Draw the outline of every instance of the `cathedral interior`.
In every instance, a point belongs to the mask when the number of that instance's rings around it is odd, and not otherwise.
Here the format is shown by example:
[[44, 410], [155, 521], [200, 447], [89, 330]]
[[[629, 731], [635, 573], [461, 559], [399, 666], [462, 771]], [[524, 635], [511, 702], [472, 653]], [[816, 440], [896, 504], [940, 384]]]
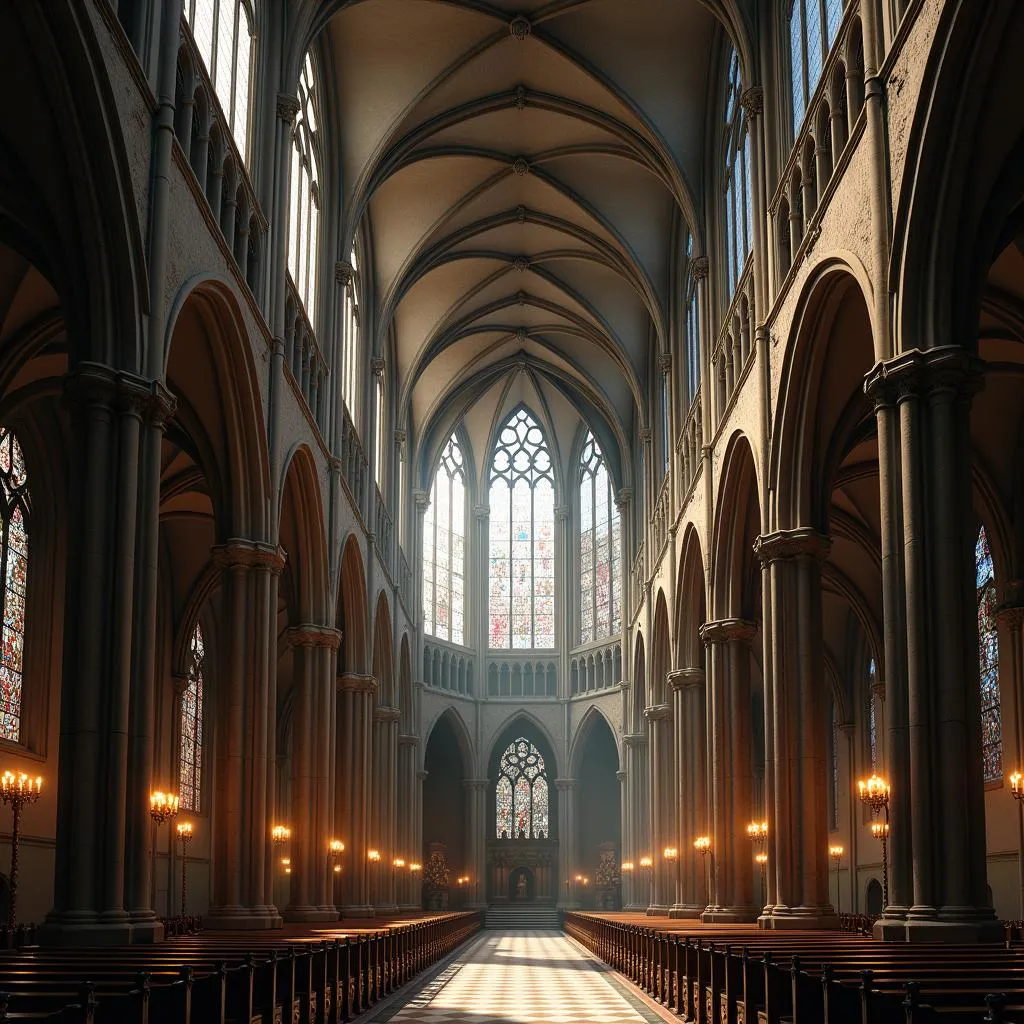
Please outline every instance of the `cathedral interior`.
[[[315, 939], [334, 986], [289, 988], [307, 1023], [349, 1020], [457, 965], [451, 1020], [522, 1022], [502, 969], [533, 979], [514, 996], [545, 991], [555, 965], [578, 957], [593, 990], [569, 1016], [544, 1008], [528, 1019], [588, 1021], [605, 998], [622, 1002], [600, 1021], [682, 1018], [708, 1024], [720, 994], [725, 1024], [797, 1011], [773, 1009], [769, 981], [743, 1005], [718, 976], [705, 937], [810, 960], [928, 977], [928, 962], [883, 960], [901, 949], [986, 957], [950, 999], [968, 1020], [1024, 1020], [1024, 125], [1024, 6], [1015, 0], [21, 0], [0, 5], [0, 853], [0, 982], [16, 1008], [68, 1022], [86, 951], [115, 946], [160, 989], [161, 965], [237, 959]], [[78, 1002], [134, 1022], [114, 974]], [[51, 993], [7, 977], [29, 955], [52, 959]], [[256, 1007], [245, 1012], [269, 1023], [284, 983]], [[413, 1000], [393, 1019], [418, 1022]]]

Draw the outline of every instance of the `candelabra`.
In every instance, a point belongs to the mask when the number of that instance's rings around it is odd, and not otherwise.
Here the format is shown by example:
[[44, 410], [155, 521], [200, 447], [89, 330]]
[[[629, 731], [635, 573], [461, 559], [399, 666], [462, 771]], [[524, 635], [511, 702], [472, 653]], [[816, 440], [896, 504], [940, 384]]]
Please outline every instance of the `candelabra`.
[[869, 806], [874, 816], [881, 810], [884, 814], [884, 822], [872, 824], [872, 836], [882, 841], [883, 904], [883, 911], [888, 905], [888, 882], [887, 845], [889, 830], [889, 811], [890, 785], [875, 773], [867, 780], [859, 780], [858, 785], [860, 799]]
[[651, 903], [651, 892], [653, 877], [653, 859], [649, 856], [644, 856], [639, 859], [639, 867], [645, 878], [647, 892], [646, 897], [646, 901], [648, 905]]
[[700, 857], [707, 860], [708, 864], [708, 868], [706, 876], [706, 890], [707, 898], [706, 905], [710, 906], [712, 886], [711, 874], [713, 870], [713, 865], [712, 846], [710, 837], [705, 835], [697, 838], [694, 842], [694, 848]]
[[841, 914], [841, 895], [839, 875], [839, 867], [841, 859], [844, 853], [844, 849], [842, 845], [829, 845], [829, 855], [835, 865], [837, 890], [837, 914]]
[[767, 839], [768, 833], [768, 824], [765, 820], [761, 822], [751, 822], [747, 825], [746, 830], [748, 837], [758, 847], [763, 846]]
[[766, 893], [766, 867], [768, 860], [768, 854], [764, 852], [760, 852], [755, 855], [754, 861], [759, 865], [761, 877], [762, 892]]
[[291, 837], [291, 831], [290, 827], [283, 825], [274, 825], [271, 830], [271, 837], [272, 841], [276, 846], [280, 847], [287, 843]]
[[674, 881], [676, 893], [673, 903], [678, 904], [680, 899], [679, 856], [679, 852], [677, 847], [670, 846], [663, 849], [663, 858], [669, 864], [674, 875]]
[[370, 902], [374, 903], [378, 895], [377, 891], [378, 887], [377, 870], [382, 858], [380, 853], [375, 847], [367, 850], [368, 871], [369, 875], [368, 880], [368, 885], [370, 893]]
[[620, 906], [624, 908], [631, 905], [633, 893], [632, 890], [632, 880], [634, 868], [634, 861], [624, 861], [620, 866], [620, 880], [622, 888], [620, 894]]
[[42, 778], [38, 777], [32, 778], [23, 773], [16, 774], [6, 770], [0, 778], [0, 799], [12, 807], [13, 815], [12, 845], [10, 875], [9, 926], [12, 932], [16, 925], [16, 908], [18, 865], [18, 856], [20, 840], [21, 809], [27, 804], [34, 803], [40, 797]]
[[397, 904], [398, 900], [397, 872], [405, 868], [406, 862], [404, 858], [398, 857], [392, 859], [392, 892], [391, 897], [393, 902]]
[[194, 836], [193, 824], [189, 822], [180, 822], [176, 828], [177, 836], [182, 846], [181, 885], [181, 915], [184, 920], [186, 913], [186, 880], [187, 848]]
[[[151, 905], [156, 908], [156, 861], [157, 853], [156, 830], [166, 821], [173, 820], [178, 813], [180, 805], [180, 799], [178, 795], [160, 791], [155, 791], [150, 793], [150, 814], [153, 822], [152, 843], [151, 886]], [[171, 915], [170, 905], [171, 891], [170, 878], [168, 878], [166, 913], [169, 918]]]
[[1018, 858], [1020, 898], [1020, 916], [1024, 919], [1024, 774], [1016, 770], [1009, 778], [1011, 793], [1017, 805], [1018, 811], [1018, 845], [1019, 849]]

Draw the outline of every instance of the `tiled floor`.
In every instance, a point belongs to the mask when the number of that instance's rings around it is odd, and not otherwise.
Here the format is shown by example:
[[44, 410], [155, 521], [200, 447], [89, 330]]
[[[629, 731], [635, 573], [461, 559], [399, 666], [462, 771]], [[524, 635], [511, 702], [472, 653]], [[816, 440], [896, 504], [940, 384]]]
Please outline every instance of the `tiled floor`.
[[463, 951], [438, 976], [413, 993], [403, 1005], [389, 1007], [373, 1020], [394, 1024], [642, 1024], [664, 1020], [563, 934], [551, 932], [512, 932], [486, 932]]

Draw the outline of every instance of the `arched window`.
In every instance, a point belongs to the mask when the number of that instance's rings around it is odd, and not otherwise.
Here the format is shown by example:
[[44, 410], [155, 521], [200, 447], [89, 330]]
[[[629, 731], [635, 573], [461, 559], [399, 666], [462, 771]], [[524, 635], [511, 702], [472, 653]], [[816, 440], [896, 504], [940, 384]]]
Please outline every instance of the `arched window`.
[[1002, 751], [1000, 699], [998, 674], [999, 664], [999, 650], [996, 620], [996, 590], [993, 563], [986, 532], [982, 525], [976, 543], [976, 582], [977, 594], [981, 699], [983, 769], [985, 782], [998, 781], [1002, 776]]
[[692, 403], [700, 383], [700, 329], [697, 281], [692, 272], [693, 256], [693, 236], [689, 235], [687, 247], [687, 258], [688, 270], [685, 289], [686, 368], [688, 405]]
[[387, 417], [385, 384], [384, 380], [385, 368], [383, 364], [378, 364], [375, 369], [375, 472], [377, 487], [383, 494], [387, 462], [386, 425]]
[[592, 433], [588, 433], [580, 458], [580, 608], [579, 643], [584, 644], [613, 635], [621, 630], [620, 563], [621, 533], [619, 512], [614, 500], [613, 484], [600, 448]]
[[26, 589], [28, 562], [28, 531], [30, 503], [25, 462], [19, 442], [11, 430], [0, 426], [0, 485], [3, 491], [3, 504], [0, 508], [2, 523], [2, 542], [0, 546], [3, 586], [3, 635], [0, 653], [0, 737], [17, 742], [20, 738], [23, 688], [23, 667], [26, 611]]
[[358, 374], [360, 333], [359, 329], [358, 282], [358, 268], [355, 246], [350, 253], [351, 272], [344, 288], [342, 318], [342, 369], [341, 380], [342, 396], [353, 423], [357, 422], [358, 412], [356, 406], [358, 395], [357, 384]]
[[425, 633], [458, 644], [464, 644], [465, 488], [463, 453], [454, 434], [446, 446], [432, 484], [429, 504], [424, 519], [423, 609]]
[[791, 91], [794, 139], [799, 133], [809, 100], [818, 85], [826, 58], [836, 38], [840, 24], [845, 0], [791, 0], [789, 23], [791, 69]]
[[749, 133], [740, 100], [741, 86], [738, 54], [732, 49], [728, 66], [726, 102], [724, 167], [725, 201], [727, 294], [731, 298], [734, 293], [751, 249], [752, 233], [750, 147]]
[[193, 633], [190, 645], [190, 658], [187, 682], [181, 696], [180, 719], [179, 776], [179, 792], [181, 809], [197, 813], [202, 809], [200, 804], [203, 734], [203, 698], [205, 663], [205, 646], [201, 628], [198, 624]]
[[831, 779], [829, 805], [830, 830], [834, 831], [838, 829], [840, 795], [840, 762], [839, 753], [840, 739], [838, 715], [838, 709], [834, 698], [832, 704], [831, 726], [829, 746], [830, 764], [830, 778]]
[[554, 494], [552, 464], [542, 429], [530, 414], [522, 407], [511, 415], [496, 439], [490, 473], [489, 612], [489, 648], [496, 649], [554, 648]]
[[869, 664], [868, 728], [868, 738], [871, 768], [873, 774], [877, 772], [879, 764], [878, 755], [877, 717], [875, 686], [877, 681], [877, 672], [875, 660], [871, 658]]
[[507, 747], [501, 756], [496, 792], [496, 837], [515, 839], [549, 839], [549, 800], [548, 781], [543, 757], [538, 749], [524, 737], [520, 737]]
[[661, 439], [660, 437], [662, 460], [662, 475], [667, 474], [669, 465], [671, 439], [670, 396], [670, 384], [668, 372], [662, 369], [661, 376], [660, 411], [661, 420], [660, 427]]
[[248, 163], [252, 81], [253, 33], [253, 13], [250, 5], [242, 0], [185, 0], [184, 12], [192, 30], [194, 40], [211, 79], [219, 103], [244, 163]]
[[317, 311], [317, 279], [319, 248], [319, 227], [320, 207], [317, 138], [318, 123], [315, 78], [311, 58], [307, 53], [299, 82], [298, 97], [299, 107], [294, 128], [291, 164], [288, 250], [288, 270], [311, 324], [315, 326]]

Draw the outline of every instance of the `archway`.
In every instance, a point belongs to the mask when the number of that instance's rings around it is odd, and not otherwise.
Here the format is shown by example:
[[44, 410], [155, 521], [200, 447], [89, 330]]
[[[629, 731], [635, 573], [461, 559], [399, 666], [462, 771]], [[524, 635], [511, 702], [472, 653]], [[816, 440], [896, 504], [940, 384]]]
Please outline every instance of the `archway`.
[[621, 834], [621, 786], [618, 778], [619, 755], [614, 735], [605, 717], [594, 708], [586, 716], [575, 742], [572, 774], [576, 782], [576, 814], [579, 832], [576, 861], [570, 868], [574, 875], [580, 873], [589, 879], [589, 884], [576, 894], [582, 906], [602, 909], [618, 909], [621, 905], [620, 877], [619, 868], [622, 849]]
[[677, 834], [676, 819], [677, 812], [673, 776], [674, 754], [673, 719], [668, 677], [671, 667], [671, 642], [666, 598], [663, 590], [657, 590], [651, 648], [651, 674], [648, 682], [649, 702], [645, 712], [649, 720], [649, 752], [652, 859], [652, 876], [653, 886], [649, 914], [667, 914], [669, 907], [677, 902], [676, 881], [672, 867], [661, 854], [663, 850], [674, 845]]
[[376, 682], [376, 705], [373, 712], [372, 741], [370, 843], [381, 854], [383, 869], [371, 870], [371, 901], [378, 909], [393, 910], [396, 904], [397, 871], [393, 869], [397, 860], [407, 860], [407, 852], [397, 847], [397, 784], [399, 725], [400, 711], [396, 706], [395, 682], [393, 661], [391, 616], [386, 594], [382, 591], [378, 597], [374, 617], [372, 675]]

